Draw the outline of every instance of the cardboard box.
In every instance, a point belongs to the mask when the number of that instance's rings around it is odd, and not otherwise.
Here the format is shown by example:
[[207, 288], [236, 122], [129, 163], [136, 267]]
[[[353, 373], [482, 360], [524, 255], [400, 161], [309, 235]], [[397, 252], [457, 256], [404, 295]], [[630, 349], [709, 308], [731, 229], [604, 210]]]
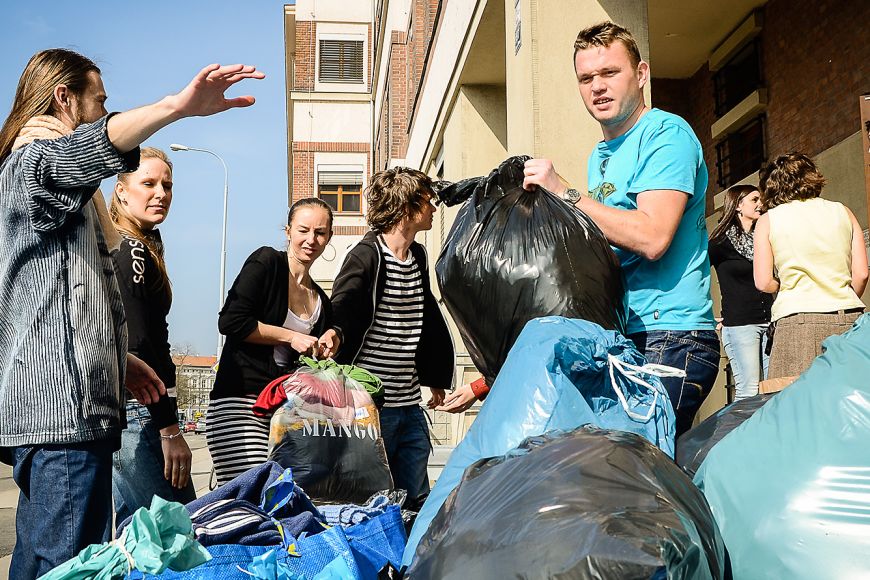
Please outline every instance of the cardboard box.
[[759, 394], [766, 394], [778, 392], [793, 383], [799, 376], [790, 376], [788, 377], [783, 377], [765, 380], [759, 382]]

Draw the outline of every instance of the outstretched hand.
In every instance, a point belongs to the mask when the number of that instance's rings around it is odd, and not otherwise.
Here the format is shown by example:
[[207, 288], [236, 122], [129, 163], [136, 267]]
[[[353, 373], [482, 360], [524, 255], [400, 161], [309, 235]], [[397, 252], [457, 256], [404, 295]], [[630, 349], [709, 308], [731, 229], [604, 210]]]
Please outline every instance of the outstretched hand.
[[140, 403], [146, 405], [156, 403], [161, 396], [166, 394], [166, 390], [163, 383], [152, 368], [139, 358], [132, 354], [128, 353], [127, 357], [126, 376], [125, 385], [135, 399]]
[[237, 107], [246, 107], [254, 104], [255, 100], [253, 96], [248, 95], [227, 99], [224, 95], [225, 91], [238, 82], [246, 78], [259, 79], [265, 78], [265, 74], [250, 65], [225, 65], [214, 64], [204, 67], [183, 90], [172, 97], [175, 101], [175, 108], [183, 117], [194, 116], [208, 116]]
[[477, 399], [470, 384], [465, 384], [458, 388], [445, 399], [440, 405], [436, 407], [436, 410], [452, 413], [460, 413], [468, 409], [477, 401]]

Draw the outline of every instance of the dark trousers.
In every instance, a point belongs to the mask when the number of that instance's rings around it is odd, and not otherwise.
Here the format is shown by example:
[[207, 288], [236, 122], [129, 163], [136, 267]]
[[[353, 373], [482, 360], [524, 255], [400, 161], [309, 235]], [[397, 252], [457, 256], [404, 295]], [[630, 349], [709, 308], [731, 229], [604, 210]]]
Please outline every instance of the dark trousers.
[[712, 388], [718, 374], [720, 355], [720, 342], [717, 333], [713, 330], [679, 331], [668, 330], [637, 333], [628, 336], [645, 356], [648, 363], [665, 365], [685, 371], [687, 377], [667, 377], [661, 378], [662, 383], [667, 391], [676, 415], [676, 438], [691, 428], [695, 415]]
[[428, 426], [423, 409], [417, 404], [400, 407], [383, 407], [380, 412], [381, 431], [394, 483], [395, 489], [405, 489], [408, 493], [409, 504], [430, 492], [427, 467], [431, 446]]
[[127, 419], [127, 429], [123, 430], [121, 449], [115, 452], [113, 462], [113, 493], [117, 523], [121, 523], [141, 507], [149, 508], [155, 495], [166, 500], [186, 504], [196, 499], [192, 478], [188, 482], [187, 486], [181, 489], [174, 488], [164, 475], [165, 464], [159, 430], [155, 427], [147, 407], [135, 402], [128, 402], [126, 407]]
[[10, 580], [32, 580], [43, 575], [76, 555], [90, 544], [107, 542], [110, 538], [112, 521], [112, 454], [117, 445], [116, 439], [91, 442], [51, 445], [20, 446], [12, 449], [14, 462], [13, 477], [20, 490], [16, 519], [16, 542], [10, 568]]

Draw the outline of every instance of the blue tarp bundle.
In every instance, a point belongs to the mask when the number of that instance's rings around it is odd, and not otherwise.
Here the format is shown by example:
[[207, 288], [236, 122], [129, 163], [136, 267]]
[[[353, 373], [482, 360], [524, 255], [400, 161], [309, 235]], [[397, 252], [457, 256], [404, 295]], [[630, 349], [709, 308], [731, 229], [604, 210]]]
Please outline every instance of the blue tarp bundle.
[[403, 564], [410, 565], [418, 544], [449, 494], [458, 484], [466, 468], [481, 458], [501, 456], [517, 446], [526, 438], [554, 430], [571, 430], [585, 424], [637, 433], [673, 457], [675, 415], [666, 392], [658, 378], [641, 369], [659, 372], [664, 369], [644, 367], [645, 360], [633, 343], [617, 332], [605, 330], [591, 322], [560, 317], [546, 317], [529, 321], [512, 348], [480, 413], [466, 436], [453, 452], [436, 484], [418, 516], [403, 557]]
[[870, 571], [870, 378], [870, 314], [865, 314], [847, 333], [824, 340], [825, 351], [797, 381], [776, 396], [712, 448], [693, 479], [706, 496], [721, 531], [731, 559], [734, 579], [787, 578], [791, 579], [848, 578], [868, 578]]

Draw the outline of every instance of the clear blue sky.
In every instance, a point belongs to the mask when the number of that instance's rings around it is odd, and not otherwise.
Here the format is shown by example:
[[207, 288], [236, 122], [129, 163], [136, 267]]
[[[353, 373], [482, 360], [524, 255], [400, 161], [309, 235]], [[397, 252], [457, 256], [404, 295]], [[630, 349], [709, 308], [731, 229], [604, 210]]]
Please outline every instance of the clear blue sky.
[[[0, 112], [4, 120], [10, 108], [19, 76], [31, 55], [39, 50], [54, 47], [72, 48], [95, 60], [102, 71], [110, 111], [124, 110], [148, 103], [181, 89], [200, 68], [213, 62], [254, 64], [267, 75], [266, 80], [245, 82], [229, 91], [228, 95], [253, 94], [258, 101], [250, 108], [233, 110], [214, 117], [185, 119], [158, 132], [145, 144], [165, 149], [174, 161], [174, 197], [169, 217], [161, 227], [175, 299], [169, 319], [172, 346], [191, 345], [198, 355], [214, 354], [216, 345], [223, 174], [219, 161], [204, 153], [168, 151], [170, 142], [211, 149], [223, 157], [229, 168], [229, 199], [227, 289], [250, 252], [262, 245], [281, 246], [287, 206], [286, 129], [282, 1], [264, 0], [241, 2], [188, 0], [139, 2], [110, 2], [105, 0], [81, 2], [32, 0], [0, 3], [0, 55]], [[109, 195], [113, 181], [103, 182], [103, 192]]]

